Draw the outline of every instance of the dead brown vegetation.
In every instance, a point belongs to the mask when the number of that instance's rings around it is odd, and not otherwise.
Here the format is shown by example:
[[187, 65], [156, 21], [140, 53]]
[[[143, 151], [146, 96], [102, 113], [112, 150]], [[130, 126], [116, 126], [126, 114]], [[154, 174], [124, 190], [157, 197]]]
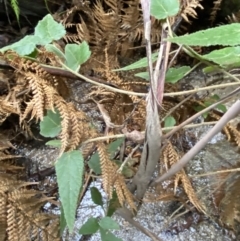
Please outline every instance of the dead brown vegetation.
[[[138, 0], [119, 1], [115, 0], [98, 0], [93, 2], [85, 1], [77, 1], [72, 3], [73, 7], [60, 16], [55, 17], [66, 27], [67, 33], [63, 42], [55, 43], [59, 46], [66, 43], [80, 43], [84, 40], [89, 43], [92, 53], [90, 60], [82, 67], [82, 74], [88, 74], [91, 70], [105, 83], [127, 91], [136, 91], [147, 92], [148, 84], [134, 77], [134, 73], [118, 74], [110, 71], [120, 66], [125, 58], [135, 59], [136, 52], [134, 47], [144, 44], [144, 34], [141, 8]], [[59, 67], [58, 59], [51, 53], [42, 48], [36, 61], [26, 60], [12, 53], [11, 61], [6, 59], [8, 65], [15, 69], [5, 73], [5, 77], [11, 73], [11, 78], [7, 77], [5, 83], [0, 82], [2, 86], [0, 100], [0, 127], [14, 116], [18, 117], [13, 126], [18, 126], [17, 130], [32, 138], [31, 127], [32, 122], [42, 120], [47, 110], [58, 110], [62, 119], [61, 125], [62, 129], [59, 137], [61, 141], [60, 154], [66, 151], [76, 149], [85, 141], [104, 135], [89, 125], [89, 117], [82, 111], [76, 108], [69, 97], [68, 92], [62, 91], [69, 88], [66, 77], [49, 73], [43, 66], [48, 64], [54, 67]], [[28, 188], [31, 184], [20, 181], [16, 177], [12, 178], [6, 173], [9, 169], [14, 170], [15, 166], [2, 165], [2, 173], [0, 179], [1, 185], [0, 198], [1, 208], [0, 223], [7, 231], [0, 233], [0, 239], [17, 240], [29, 240], [29, 236], [37, 238], [34, 240], [58, 240], [59, 236], [58, 230], [59, 222], [55, 216], [43, 214], [39, 210], [41, 206], [50, 199], [43, 194]], [[102, 105], [114, 126], [125, 125], [129, 132], [134, 130], [141, 131], [145, 130], [146, 104], [144, 98], [116, 93], [97, 86], [93, 86], [84, 98]], [[119, 201], [123, 207], [126, 201], [132, 209], [136, 209], [133, 195], [128, 188], [125, 182], [124, 176], [117, 172], [118, 168], [110, 159], [106, 148], [106, 144], [102, 142], [97, 142], [96, 147], [99, 153], [102, 172], [103, 188], [111, 199], [112, 190], [116, 190]], [[183, 169], [174, 179], [175, 189], [181, 184], [188, 198], [198, 211], [205, 212], [204, 206], [198, 198], [186, 173]], [[178, 16], [172, 19], [172, 23], [180, 16], [189, 22], [189, 17], [197, 17], [196, 8], [201, 8], [201, 2], [197, 0], [181, 0], [181, 11]], [[162, 154], [166, 169], [178, 161], [180, 155], [176, 152], [177, 148], [169, 141], [163, 150]], [[179, 123], [183, 121], [186, 111], [194, 111], [191, 107], [199, 102], [193, 100], [182, 105], [181, 111], [177, 110], [172, 113]], [[160, 43], [161, 23], [153, 18], [151, 39], [152, 43]], [[240, 144], [240, 133], [236, 128], [229, 124], [225, 128], [229, 140], [233, 140], [239, 147]], [[9, 146], [0, 145], [0, 160], [2, 164], [6, 159], [14, 158], [6, 150]], [[177, 103], [182, 100], [169, 98], [164, 100], [163, 109], [167, 112]], [[221, 1], [216, 1], [212, 14], [213, 19]], [[112, 132], [116, 134], [120, 132], [119, 128], [113, 128]], [[211, 117], [217, 119], [219, 115]], [[172, 86], [168, 88], [177, 88]], [[165, 112], [160, 114], [164, 116]]]

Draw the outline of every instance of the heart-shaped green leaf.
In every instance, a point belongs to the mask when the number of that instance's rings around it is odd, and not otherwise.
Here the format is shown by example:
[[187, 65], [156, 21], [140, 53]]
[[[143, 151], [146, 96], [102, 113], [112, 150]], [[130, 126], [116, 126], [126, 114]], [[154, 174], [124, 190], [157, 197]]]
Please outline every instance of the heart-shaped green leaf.
[[151, 0], [150, 3], [151, 3], [150, 8], [150, 12], [152, 16], [153, 16], [157, 19], [165, 19], [168, 17], [173, 16], [177, 14], [179, 10], [179, 0]]
[[82, 64], [88, 60], [91, 54], [91, 52], [87, 43], [87, 42], [83, 41], [80, 45], [74, 44], [67, 44], [65, 48], [65, 51], [66, 65], [70, 68], [75, 71], [79, 70], [81, 64]]
[[40, 134], [45, 137], [55, 137], [60, 133], [61, 129], [61, 119], [60, 114], [58, 110], [55, 111], [55, 114], [53, 111], [49, 110], [48, 109], [47, 114], [40, 123]]
[[47, 14], [42, 20], [38, 22], [37, 26], [35, 27], [35, 31], [34, 35], [40, 38], [41, 40], [41, 45], [44, 45], [52, 42], [52, 41], [61, 39], [66, 33], [66, 31], [63, 25], [59, 23], [54, 20], [51, 14]]

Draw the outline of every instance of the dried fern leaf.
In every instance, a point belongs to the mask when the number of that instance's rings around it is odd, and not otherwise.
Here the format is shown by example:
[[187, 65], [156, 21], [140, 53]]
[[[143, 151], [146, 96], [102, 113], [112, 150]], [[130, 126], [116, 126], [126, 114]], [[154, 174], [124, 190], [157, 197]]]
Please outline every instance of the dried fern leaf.
[[116, 173], [116, 169], [113, 163], [109, 158], [109, 155], [106, 149], [106, 147], [103, 143], [99, 143], [97, 144], [97, 148], [99, 155], [100, 159], [100, 163], [102, 172], [102, 180], [104, 191], [109, 195], [110, 199], [113, 191], [113, 181]]
[[69, 141], [69, 133], [70, 121], [70, 117], [68, 109], [66, 104], [64, 100], [58, 96], [55, 96], [54, 102], [55, 102], [56, 107], [59, 111], [60, 115], [62, 119], [61, 124], [62, 129], [61, 130], [60, 136], [61, 140], [61, 144], [60, 155], [64, 152], [68, 145]]
[[118, 168], [116, 164], [109, 159], [109, 156], [107, 152], [106, 147], [103, 143], [99, 142], [97, 145], [97, 147], [100, 159], [100, 163], [102, 172], [102, 179], [103, 187], [110, 199], [112, 196], [113, 191], [115, 188], [118, 198], [119, 202], [122, 206], [126, 202], [128, 203], [130, 207], [135, 211], [136, 207], [134, 203], [132, 194], [131, 193], [128, 189], [126, 185], [125, 181], [122, 175], [118, 173], [117, 172]]
[[115, 187], [116, 192], [118, 197], [119, 203], [123, 206], [125, 201], [126, 202], [127, 202], [132, 210], [137, 210], [136, 206], [133, 200], [133, 196], [131, 192], [129, 191], [127, 187], [124, 179], [122, 175], [118, 174], [117, 175], [116, 180], [114, 185]]
[[212, 25], [214, 21], [215, 21], [217, 13], [220, 9], [220, 8], [222, 1], [223, 0], [215, 0], [213, 3], [214, 5], [211, 11], [210, 15], [210, 19], [209, 19], [211, 23]]
[[[39, 240], [59, 240], [59, 231], [55, 229], [55, 231], [51, 230], [51, 232], [48, 231], [48, 227], [50, 223], [55, 222], [59, 223], [57, 216], [46, 214], [39, 211], [49, 198], [39, 196], [40, 193], [34, 190], [30, 190], [23, 188], [17, 189], [13, 188], [10, 184], [15, 182], [9, 183], [9, 188], [7, 192], [3, 193], [7, 201], [7, 213], [5, 217], [7, 221], [7, 228], [6, 228], [8, 240], [32, 240], [30, 239]], [[47, 239], [42, 239], [44, 237]]]
[[185, 21], [190, 23], [189, 18], [188, 20], [188, 16], [190, 16], [194, 18], [198, 17], [197, 16], [196, 10], [194, 10], [198, 7], [202, 9], [203, 9], [202, 5], [200, 3], [201, 0], [191, 0], [187, 1], [183, 1], [182, 9], [181, 14], [181, 15]]
[[33, 109], [37, 110], [36, 111], [36, 113], [35, 117], [38, 121], [38, 119], [43, 120], [44, 115], [45, 99], [45, 95], [43, 87], [43, 80], [36, 75], [32, 73], [28, 73], [25, 78], [29, 81], [29, 85], [33, 93]]
[[7, 222], [6, 217], [7, 213], [6, 209], [7, 211], [7, 199], [5, 195], [0, 192], [0, 241], [4, 241], [6, 237]]
[[[204, 213], [205, 213], [205, 209], [202, 204], [197, 197], [197, 196], [187, 175], [183, 169], [180, 172], [175, 175], [174, 182], [174, 192], [176, 192], [176, 189], [180, 182], [180, 180], [182, 184], [185, 192], [187, 195], [191, 203], [200, 211]], [[170, 166], [170, 167], [174, 164], [179, 160], [179, 155], [178, 155], [170, 141], [169, 140], [163, 151], [163, 155]]]
[[198, 211], [205, 213], [206, 213], [205, 208], [201, 202], [199, 200], [195, 192], [189, 179], [184, 171], [182, 171], [180, 178], [182, 182], [183, 187], [190, 201]]
[[233, 126], [233, 125], [229, 123], [229, 124], [226, 125], [226, 128], [229, 132], [232, 138], [229, 138], [229, 136], [228, 136], [228, 140], [231, 139], [233, 139], [235, 143], [239, 146], [240, 146], [240, 133], [237, 129], [237, 128]]

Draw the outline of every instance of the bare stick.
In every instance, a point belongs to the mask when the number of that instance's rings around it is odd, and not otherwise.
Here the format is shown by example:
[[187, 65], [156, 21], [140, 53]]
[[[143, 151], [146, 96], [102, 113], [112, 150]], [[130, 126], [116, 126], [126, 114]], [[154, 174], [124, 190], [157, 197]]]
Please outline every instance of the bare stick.
[[231, 86], [233, 86], [240, 85], [240, 83], [238, 82], [232, 82], [234, 83], [230, 83], [215, 85], [205, 87], [197, 88], [191, 90], [183, 91], [176, 92], [166, 93], [163, 95], [164, 97], [167, 96], [176, 96], [189, 94], [196, 93], [200, 91], [215, 89], [224, 88]]
[[[115, 134], [117, 135], [102, 136], [90, 139], [82, 143], [82, 144], [86, 144], [92, 142], [98, 141], [102, 141], [112, 139], [118, 138], [127, 137], [127, 134]], [[196, 128], [205, 125], [212, 125], [217, 123], [217, 121], [212, 121], [208, 122], [204, 122], [196, 124], [192, 124], [186, 125], [180, 128], [187, 129], [192, 128]], [[166, 127], [162, 128], [162, 131], [167, 131], [175, 129], [177, 127]], [[145, 133], [145, 131], [139, 132], [144, 135]], [[167, 135], [163, 136], [166, 137], [166, 136]], [[144, 140], [143, 138], [142, 141]]]
[[189, 175], [189, 177], [194, 178], [203, 177], [212, 175], [216, 175], [222, 173], [235, 172], [240, 171], [240, 168], [235, 168], [233, 169], [229, 169], [223, 170], [212, 172], [205, 173], [201, 174], [193, 175]]
[[103, 87], [110, 90], [114, 92], [130, 95], [139, 96], [146, 96], [146, 94], [144, 93], [139, 93], [131, 91], [128, 91], [112, 87], [108, 85], [100, 83], [96, 81], [90, 79], [81, 74], [80, 74], [75, 71], [74, 71], [64, 64], [62, 63], [60, 64], [67, 70], [81, 79], [85, 80], [85, 81], [101, 87]]
[[[104, 81], [98, 80], [94, 80], [89, 77], [87, 77], [76, 72], [72, 70], [67, 67], [63, 66], [66, 70], [62, 68], [55, 67], [46, 65], [41, 65], [44, 69], [45, 70], [51, 74], [55, 75], [59, 75], [75, 79], [77, 78], [85, 80], [85, 81], [113, 91], [116, 92], [132, 95], [145, 97], [148, 95], [145, 93], [140, 93], [118, 89], [117, 86], [110, 86], [109, 83], [105, 83]], [[205, 90], [209, 90], [213, 89], [224, 88], [230, 86], [240, 85], [238, 81], [233, 83], [229, 83], [216, 85], [199, 88], [193, 89], [194, 90], [183, 91], [168, 93], [164, 93], [163, 96], [176, 96], [189, 94], [194, 93]], [[232, 78], [235, 76], [224, 72], [227, 75]]]

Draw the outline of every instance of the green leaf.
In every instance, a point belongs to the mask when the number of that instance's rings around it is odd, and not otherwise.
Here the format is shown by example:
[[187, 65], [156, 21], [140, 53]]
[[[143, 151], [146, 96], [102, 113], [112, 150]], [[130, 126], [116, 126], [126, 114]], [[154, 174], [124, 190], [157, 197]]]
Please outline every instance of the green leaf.
[[99, 228], [99, 226], [98, 222], [96, 218], [90, 217], [85, 224], [83, 224], [79, 231], [80, 234], [85, 235], [93, 234], [97, 232]]
[[[19, 18], [20, 14], [20, 10], [18, 4], [19, 6], [19, 4], [18, 0], [11, 0], [11, 6], [14, 11], [15, 15], [17, 19], [18, 25], [20, 26]], [[8, 11], [7, 7], [8, 9], [7, 5], [5, 6], [7, 11]], [[8, 17], [8, 12], [7, 15]]]
[[67, 225], [71, 233], [74, 226], [75, 216], [77, 205], [78, 197], [82, 186], [82, 182], [84, 166], [84, 159], [81, 152], [74, 150], [76, 151], [65, 152], [61, 157], [57, 159], [56, 166], [57, 183], [58, 183], [60, 198], [63, 208]]
[[110, 217], [103, 217], [99, 222], [99, 224], [103, 229], [107, 230], [111, 229], [112, 230], [119, 230], [120, 228], [117, 222]]
[[54, 45], [52, 44], [47, 44], [45, 47], [47, 51], [52, 52], [60, 58], [64, 60], [65, 60], [65, 56], [63, 52]]
[[[167, 70], [166, 77], [166, 82], [171, 83], [175, 83], [180, 80], [189, 72], [191, 68], [188, 66], [181, 66], [183, 67], [175, 68], [170, 68]], [[147, 72], [141, 72], [136, 74], [134, 75], [141, 78], [142, 78], [149, 81], [149, 73]]]
[[[113, 70], [114, 71], [122, 71], [133, 70], [139, 68], [146, 67], [148, 66], [148, 62], [147, 57], [145, 57], [137, 61], [132, 64], [129, 65], [122, 68]], [[152, 61], [154, 62], [156, 61], [158, 56], [158, 52], [154, 53], [152, 55]]]
[[87, 61], [89, 58], [91, 54], [91, 52], [87, 43], [87, 42], [83, 41], [80, 45], [74, 44], [67, 44], [65, 48], [66, 65], [73, 70], [76, 71], [79, 69], [80, 65]]
[[219, 69], [220, 68], [216, 65], [211, 65], [213, 66], [208, 66], [203, 68], [202, 71], [204, 74], [207, 74], [218, 71]]
[[44, 144], [47, 145], [55, 147], [59, 147], [60, 149], [61, 145], [61, 140], [51, 140], [46, 143]]
[[42, 20], [38, 22], [38, 24], [35, 28], [35, 34], [26, 36], [24, 38], [17, 42], [11, 45], [5, 47], [1, 49], [0, 50], [2, 52], [6, 51], [10, 49], [14, 51], [20, 55], [21, 56], [30, 55], [35, 49], [37, 44], [38, 45], [45, 45], [53, 41], [54, 40], [58, 40], [63, 37], [66, 33], [66, 32], [63, 25], [55, 21], [50, 14], [47, 14]]
[[217, 94], [215, 94], [211, 96], [210, 99], [217, 100], [221, 99], [220, 98]]
[[188, 66], [181, 66], [183, 67], [175, 68], [169, 68], [166, 74], [166, 79], [165, 81], [169, 83], [175, 83], [180, 80], [189, 72], [191, 68]]
[[122, 173], [124, 176], [124, 177], [128, 178], [132, 178], [133, 177], [135, 173], [132, 169], [127, 166], [124, 166], [122, 172]]
[[[212, 95], [208, 100], [204, 101], [203, 106], [201, 105], [193, 107], [195, 111], [196, 110], [198, 112], [202, 110], [207, 107], [208, 107], [213, 104], [221, 98], [217, 95]], [[223, 112], [224, 114], [227, 110], [227, 109], [225, 105], [221, 104], [220, 104], [216, 106], [216, 110], [217, 109]], [[210, 112], [204, 112], [206, 113], [202, 114], [203, 118], [206, 119], [209, 113]]]
[[225, 105], [221, 104], [219, 104], [216, 108], [224, 113], [228, 110], [227, 109]]
[[149, 81], [150, 78], [149, 73], [150, 72], [142, 72], [135, 74], [136, 77], [140, 77], [141, 78]]
[[35, 49], [37, 44], [38, 44], [42, 41], [37, 37], [32, 35], [28, 35], [24, 37], [24, 38], [17, 42], [13, 44], [0, 49], [1, 52], [4, 52], [10, 49], [14, 51], [20, 55], [21, 56], [30, 55]]
[[115, 236], [115, 235], [108, 231], [101, 228], [100, 227], [101, 240], [104, 241], [121, 241], [123, 240], [119, 238]]
[[201, 56], [207, 60], [212, 61], [218, 64], [223, 67], [233, 66], [235, 67], [240, 66], [240, 47], [229, 47], [218, 50], [215, 50], [211, 52], [208, 54]]
[[95, 174], [99, 175], [103, 172], [101, 172], [100, 160], [98, 152], [95, 152], [91, 157], [89, 161], [88, 160], [88, 165], [95, 173]]
[[209, 112], [204, 112], [206, 113], [202, 113], [204, 114], [202, 115], [205, 120], [208, 116]]
[[171, 116], [168, 116], [164, 121], [164, 127], [172, 127], [176, 124], [176, 120]]
[[[193, 109], [198, 112], [199, 112], [205, 108], [204, 106], [194, 106]], [[202, 114], [202, 116], [205, 120], [206, 119], [209, 113], [210, 112], [205, 112], [206, 113]]]
[[[128, 164], [124, 166], [121, 173], [125, 176], [123, 177], [129, 178], [133, 177], [133, 176], [135, 173], [131, 168], [132, 163], [134, 165], [136, 162], [136, 160], [133, 160], [136, 158], [130, 158], [127, 163]], [[118, 166], [119, 167], [121, 166], [122, 162], [119, 160], [113, 160]]]
[[27, 55], [30, 59], [36, 59], [38, 55], [38, 51], [35, 47], [34, 51]]
[[62, 235], [66, 227], [66, 222], [64, 212], [62, 205], [61, 207], [60, 222], [60, 234]]
[[120, 207], [122, 206], [120, 205], [116, 191], [114, 189], [111, 200], [109, 202], [108, 206], [107, 213], [106, 215], [110, 217], [111, 217], [116, 210]]
[[54, 40], [58, 40], [62, 38], [66, 33], [65, 29], [63, 25], [57, 22], [53, 19], [52, 15], [48, 14], [42, 20], [38, 22], [37, 26], [35, 27], [35, 31], [34, 35], [39, 37], [41, 40], [41, 45], [45, 45], [52, 42]]
[[177, 14], [179, 10], [179, 0], [151, 0], [150, 3], [150, 11], [151, 15], [155, 17], [157, 19], [165, 19], [168, 17], [173, 16]]
[[116, 140], [117, 141], [112, 142], [108, 145], [108, 149], [107, 147], [109, 154], [110, 152], [110, 159], [113, 159], [115, 154], [115, 153], [120, 145], [121, 145], [124, 140], [124, 138], [120, 138]]
[[91, 197], [94, 203], [98, 205], [103, 206], [103, 202], [101, 193], [99, 191], [96, 187], [91, 187]]
[[210, 46], [215, 45], [232, 46], [239, 45], [240, 43], [240, 23], [231, 23], [233, 24], [224, 25], [213, 28], [210, 28], [206, 30], [196, 32], [191, 34], [178, 37], [170, 38], [168, 40], [173, 43], [189, 45], [194, 46]]
[[61, 129], [61, 119], [60, 114], [58, 110], [55, 111], [55, 114], [53, 111], [49, 110], [48, 109], [47, 114], [40, 123], [40, 134], [45, 137], [55, 137], [60, 133]]

